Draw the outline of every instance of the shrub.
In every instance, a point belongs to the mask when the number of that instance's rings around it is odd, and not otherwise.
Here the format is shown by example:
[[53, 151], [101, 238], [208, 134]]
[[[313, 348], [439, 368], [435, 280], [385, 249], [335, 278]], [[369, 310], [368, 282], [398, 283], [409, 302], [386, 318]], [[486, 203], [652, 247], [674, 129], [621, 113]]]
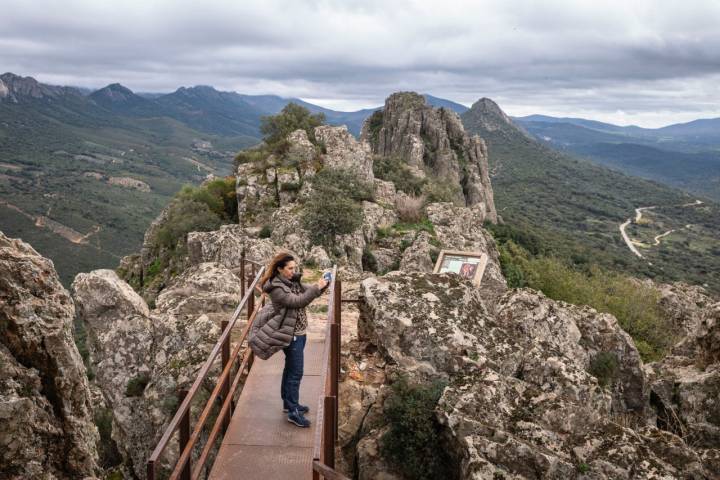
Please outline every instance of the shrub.
[[380, 156], [373, 159], [373, 170], [375, 177], [391, 182], [395, 185], [396, 189], [406, 193], [406, 194], [416, 196], [421, 194], [423, 187], [427, 182], [427, 180], [416, 176], [402, 158], [394, 156], [386, 157]]
[[302, 225], [309, 233], [313, 243], [330, 247], [334, 247], [336, 235], [348, 234], [354, 232], [363, 223], [363, 210], [359, 201], [372, 198], [372, 189], [370, 185], [360, 180], [358, 176], [352, 172], [340, 169], [332, 169], [326, 168], [317, 173], [312, 180], [313, 192], [305, 203], [301, 217]]
[[115, 442], [112, 438], [112, 409], [100, 408], [95, 411], [94, 418], [94, 422], [98, 430], [100, 440], [98, 447], [100, 466], [106, 469], [122, 464], [122, 457], [118, 450]]
[[457, 478], [457, 473], [452, 470], [452, 463], [446, 450], [441, 445], [441, 431], [434, 412], [436, 405], [444, 387], [442, 383], [424, 384], [410, 384], [403, 378], [392, 384], [392, 391], [385, 403], [385, 411], [389, 424], [389, 429], [380, 442], [382, 453], [389, 462], [407, 478], [423, 480], [440, 478], [447, 479]]
[[266, 224], [261, 229], [258, 234], [259, 238], [270, 238], [272, 234], [272, 228], [270, 225]]
[[427, 203], [448, 202], [459, 204], [460, 200], [464, 198], [460, 185], [448, 181], [440, 180], [436, 180], [434, 181], [425, 183], [422, 189], [422, 193], [426, 198]]
[[379, 138], [379, 133], [381, 129], [383, 124], [384, 114], [382, 110], [376, 110], [368, 119], [368, 131], [370, 138], [370, 140], [373, 145], [377, 145]]
[[154, 241], [155, 245], [174, 250], [179, 241], [184, 243], [187, 233], [194, 231], [211, 231], [217, 229], [221, 223], [221, 219], [209, 208], [207, 204], [198, 202], [187, 198], [177, 198], [170, 203], [165, 222], [157, 229]]
[[306, 108], [291, 102], [284, 107], [279, 114], [272, 116], [265, 116], [261, 118], [261, 125], [260, 129], [264, 137], [266, 144], [271, 145], [278, 144], [284, 141], [289, 134], [296, 130], [301, 129], [306, 131], [310, 140], [315, 144], [314, 128], [324, 123], [325, 117], [322, 113], [313, 114]]
[[146, 387], [150, 380], [149, 374], [139, 374], [128, 381], [125, 394], [128, 397], [138, 397], [142, 396]]
[[198, 187], [193, 187], [188, 185], [184, 186], [176, 196], [177, 198], [189, 200], [205, 204], [214, 214], [224, 221], [235, 223], [238, 221], [238, 215], [236, 191], [236, 178], [231, 176], [220, 179], [216, 179]]
[[303, 210], [301, 218], [303, 226], [308, 232], [313, 243], [330, 247], [334, 245], [336, 235], [348, 234], [354, 232], [363, 223], [363, 209], [358, 203], [343, 197], [336, 198], [331, 196], [319, 194], [313, 194], [308, 200]]
[[376, 258], [370, 249], [368, 245], [366, 245], [363, 251], [361, 262], [362, 264], [363, 271], [369, 271], [377, 274], [378, 267]]
[[373, 186], [366, 182], [362, 181], [356, 173], [344, 169], [324, 168], [312, 178], [312, 182], [313, 190], [320, 195], [327, 196], [333, 195], [344, 196], [356, 201], [373, 201]]
[[411, 196], [398, 196], [395, 203], [395, 208], [399, 218], [402, 222], [409, 223], [416, 223], [421, 221], [425, 217], [424, 204], [425, 199], [423, 197]]
[[617, 378], [619, 371], [619, 362], [617, 356], [612, 352], [600, 352], [591, 360], [589, 372], [598, 379], [599, 384], [604, 387], [611, 386]]

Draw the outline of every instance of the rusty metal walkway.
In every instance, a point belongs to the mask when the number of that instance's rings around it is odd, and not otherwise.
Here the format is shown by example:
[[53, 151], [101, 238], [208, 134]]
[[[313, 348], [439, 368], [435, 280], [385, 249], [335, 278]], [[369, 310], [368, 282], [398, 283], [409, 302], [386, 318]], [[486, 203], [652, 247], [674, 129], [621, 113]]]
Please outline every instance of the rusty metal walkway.
[[311, 422], [311, 428], [300, 428], [287, 421], [287, 414], [282, 412], [282, 403], [279, 392], [284, 362], [284, 354], [279, 352], [266, 361], [256, 359], [246, 382], [210, 475], [210, 480], [234, 480], [239, 478], [248, 480], [297, 479], [312, 479], [313, 448], [318, 399], [324, 392], [321, 378], [323, 362], [324, 338], [313, 338], [310, 332], [305, 349], [305, 364], [300, 393], [301, 403], [309, 405], [311, 410], [306, 416]]
[[[288, 422], [280, 397], [280, 387], [285, 355], [278, 352], [267, 361], [255, 360], [250, 348], [245, 348], [249, 331], [263, 302], [256, 302], [257, 286], [266, 268], [255, 262], [247, 262], [243, 250], [238, 274], [241, 280], [241, 300], [230, 320], [222, 321], [222, 333], [189, 389], [178, 392], [179, 407], [167, 426], [147, 462], [147, 480], [154, 480], [161, 477], [171, 480], [232, 479], [252, 480], [307, 479], [350, 480], [335, 469], [335, 449], [338, 432], [338, 384], [340, 365], [342, 286], [334, 266], [328, 293], [327, 318], [311, 317], [305, 350], [304, 373], [300, 389], [300, 400], [311, 408], [306, 417], [311, 421], [311, 428], [300, 428]], [[198, 395], [213, 368], [219, 366], [221, 371], [208, 398]], [[238, 338], [231, 337], [244, 309], [247, 321]], [[176, 439], [179, 453], [164, 459], [163, 454]], [[218, 454], [213, 458], [217, 446]]]

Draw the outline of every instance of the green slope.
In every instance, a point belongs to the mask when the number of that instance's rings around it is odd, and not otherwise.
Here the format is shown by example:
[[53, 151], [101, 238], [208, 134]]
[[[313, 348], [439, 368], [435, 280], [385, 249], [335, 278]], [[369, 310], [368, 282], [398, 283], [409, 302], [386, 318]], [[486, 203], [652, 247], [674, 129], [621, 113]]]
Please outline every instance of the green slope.
[[[717, 240], [720, 236], [720, 211], [717, 205], [707, 201], [700, 207], [677, 208], [672, 206], [694, 201], [696, 197], [660, 184], [626, 175], [555, 151], [539, 143], [513, 124], [492, 101], [483, 98], [461, 117], [465, 127], [471, 134], [479, 134], [488, 144], [492, 183], [498, 212], [506, 222], [535, 231], [554, 254], [579, 265], [594, 263], [616, 270], [663, 280], [682, 280], [698, 284], [706, 284], [715, 291], [720, 291], [720, 258], [717, 254]], [[667, 230], [667, 224], [680, 225], [692, 224], [692, 228], [683, 228], [670, 235], [658, 246], [641, 250], [647, 259], [641, 259], [632, 254], [621, 238], [618, 225], [634, 215], [635, 207], [661, 205], [673, 219], [658, 221], [646, 226], [657, 235]], [[635, 233], [632, 225], [628, 233], [634, 238]]]

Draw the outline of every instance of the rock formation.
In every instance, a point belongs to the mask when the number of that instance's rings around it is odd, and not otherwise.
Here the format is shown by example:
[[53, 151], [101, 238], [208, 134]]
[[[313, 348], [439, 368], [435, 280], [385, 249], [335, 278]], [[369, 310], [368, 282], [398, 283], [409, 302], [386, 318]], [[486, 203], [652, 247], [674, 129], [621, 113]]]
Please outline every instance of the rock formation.
[[655, 424], [659, 427], [670, 431], [681, 437], [696, 450], [716, 474], [720, 469], [720, 303], [707, 296], [701, 288], [680, 284], [670, 285], [661, 285], [657, 288], [662, 293], [661, 305], [681, 329], [687, 332], [664, 359], [646, 366], [650, 387], [650, 403], [656, 413]]
[[445, 108], [436, 109], [426, 103], [425, 97], [412, 92], [402, 92], [391, 95], [386, 101], [383, 110], [377, 112], [366, 121], [361, 137], [370, 143], [373, 153], [383, 156], [399, 156], [421, 176], [427, 175], [447, 181], [452, 185], [461, 187], [461, 195], [466, 205], [478, 208], [485, 219], [496, 223], [497, 217], [488, 171], [487, 149], [484, 142], [477, 136], [468, 136], [457, 113]]
[[[97, 373], [96, 381], [112, 414], [112, 437], [125, 461], [139, 478], [144, 478], [146, 461], [176, 409], [179, 390], [192, 384], [198, 369], [206, 359], [220, 334], [218, 320], [227, 319], [239, 301], [239, 279], [223, 266], [215, 263], [199, 263], [176, 278], [158, 298], [158, 308], [151, 310], [140, 296], [111, 270], [97, 270], [87, 274], [79, 274], [73, 283], [73, 294], [79, 320], [83, 322], [87, 332], [91, 363]], [[172, 450], [166, 456], [172, 458]]]
[[[718, 445], [707, 417], [697, 418], [697, 411], [712, 412], [719, 400], [685, 411], [704, 427], [705, 449], [695, 450], [677, 434], [657, 426], [649, 392], [651, 386], [634, 343], [610, 315], [548, 299], [541, 294], [527, 289], [509, 291], [500, 298], [495, 313], [490, 313], [476, 287], [454, 275], [393, 272], [381, 278], [369, 278], [361, 284], [358, 333], [363, 346], [365, 369], [384, 370], [384, 374], [347, 376], [342, 388], [361, 411], [352, 413], [353, 425], [344, 424], [344, 452], [358, 452], [348, 463], [354, 463], [360, 479], [373, 478], [380, 471], [397, 474], [382, 456], [383, 436], [388, 428], [382, 412], [390, 389], [373, 381], [378, 378], [397, 379], [399, 374], [416, 382], [443, 381], [446, 385], [435, 410], [435, 419], [443, 430], [444, 445], [438, 445], [456, 459], [457, 477], [471, 479], [520, 478], [711, 478], [717, 471]], [[703, 382], [704, 390], [696, 388], [686, 398], [707, 399], [712, 382]], [[713, 321], [708, 321], [698, 341], [704, 345], [714, 333]], [[347, 371], [356, 372], [346, 364]]]
[[75, 311], [72, 300], [61, 284], [51, 261], [39, 255], [33, 248], [19, 240], [10, 239], [0, 232], [0, 477], [44, 479], [81, 478], [95, 475], [97, 467], [97, 430], [94, 424], [88, 384], [85, 368], [72, 336], [72, 327]]

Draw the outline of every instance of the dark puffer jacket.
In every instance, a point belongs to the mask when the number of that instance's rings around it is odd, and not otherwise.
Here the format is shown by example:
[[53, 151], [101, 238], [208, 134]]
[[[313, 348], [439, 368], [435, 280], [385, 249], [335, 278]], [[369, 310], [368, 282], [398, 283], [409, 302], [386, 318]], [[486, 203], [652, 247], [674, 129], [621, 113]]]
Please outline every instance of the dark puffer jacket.
[[298, 310], [307, 306], [316, 298], [321, 295], [321, 290], [315, 285], [303, 284], [303, 293], [296, 294], [291, 291], [291, 281], [283, 278], [278, 275], [267, 281], [263, 287], [263, 291], [269, 295], [270, 301], [261, 309], [251, 327], [249, 344], [256, 356], [262, 359], [268, 359], [276, 352], [289, 345], [292, 340], [298, 316]]

